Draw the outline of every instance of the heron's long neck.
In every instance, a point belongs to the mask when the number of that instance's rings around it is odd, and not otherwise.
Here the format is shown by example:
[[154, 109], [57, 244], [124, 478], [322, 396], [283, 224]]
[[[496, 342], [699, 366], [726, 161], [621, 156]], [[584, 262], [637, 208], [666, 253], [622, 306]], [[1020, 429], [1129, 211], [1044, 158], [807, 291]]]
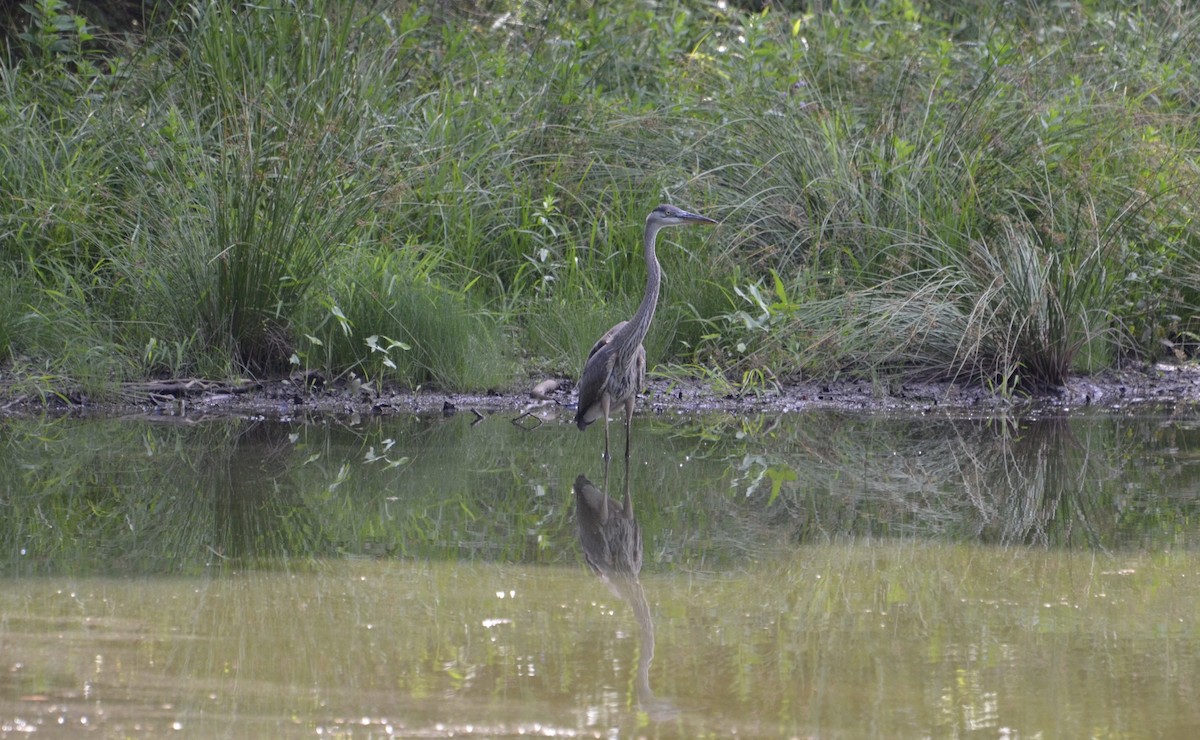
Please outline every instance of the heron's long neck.
[[647, 280], [644, 296], [635, 314], [615, 337], [613, 341], [615, 350], [619, 353], [632, 352], [641, 344], [653, 319], [659, 293], [661, 275], [660, 266], [656, 256], [655, 245], [658, 232], [663, 226], [647, 224], [644, 235], [644, 254], [647, 271]]

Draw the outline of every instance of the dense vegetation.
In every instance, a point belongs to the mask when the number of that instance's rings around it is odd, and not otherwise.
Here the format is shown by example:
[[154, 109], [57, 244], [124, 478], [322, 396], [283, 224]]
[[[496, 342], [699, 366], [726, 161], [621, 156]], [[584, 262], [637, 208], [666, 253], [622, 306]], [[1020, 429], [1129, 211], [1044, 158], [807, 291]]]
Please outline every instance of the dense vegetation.
[[1166, 0], [1133, 6], [1116, 2], [970, 4], [832, 1], [819, 13], [746, 11], [704, 0], [673, 2], [427, 4], [267, 0], [252, 4], [198, 0], [139, 36], [102, 39], [60, 0], [32, 0], [0, 67], [0, 374], [7, 383], [39, 391], [75, 386], [100, 394], [122, 381], [153, 376], [259, 376], [312, 368], [334, 375], [463, 389], [513, 384], [530, 371], [575, 373], [591, 341], [636, 306], [644, 282], [639, 236], [644, 213], [664, 199], [723, 220], [716, 231], [667, 233], [659, 249], [668, 280], [648, 345], [651, 366], [752, 390], [792, 376], [939, 377], [986, 383], [1003, 392], [1059, 382], [1067, 373], [1168, 356], [1187, 358], [1197, 340], [1200, 242], [1197, 226], [1200, 75], [1194, 60], [1200, 11]]

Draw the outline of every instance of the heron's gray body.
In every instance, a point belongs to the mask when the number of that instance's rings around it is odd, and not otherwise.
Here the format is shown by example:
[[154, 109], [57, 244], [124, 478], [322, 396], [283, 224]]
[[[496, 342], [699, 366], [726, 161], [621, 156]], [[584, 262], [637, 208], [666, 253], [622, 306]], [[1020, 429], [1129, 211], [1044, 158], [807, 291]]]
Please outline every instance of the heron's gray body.
[[[631, 407], [636, 396], [644, 385], [646, 365], [646, 356], [642, 341], [648, 328], [641, 330], [640, 335], [631, 332], [621, 333], [630, 322], [622, 321], [609, 330], [590, 350], [580, 382], [581, 391], [576, 420], [578, 427], [582, 430], [602, 416], [607, 416], [610, 409], [624, 405]], [[591, 390], [585, 399], [582, 389]], [[636, 342], [635, 346], [629, 347], [630, 342]], [[658, 300], [656, 288], [654, 298]]]

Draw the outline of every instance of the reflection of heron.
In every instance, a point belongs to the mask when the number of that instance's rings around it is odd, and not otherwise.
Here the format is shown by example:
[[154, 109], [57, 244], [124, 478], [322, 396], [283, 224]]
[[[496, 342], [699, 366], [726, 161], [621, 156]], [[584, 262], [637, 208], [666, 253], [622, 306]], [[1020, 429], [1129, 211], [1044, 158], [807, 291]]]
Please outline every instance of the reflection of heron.
[[637, 577], [641, 570], [643, 549], [640, 529], [634, 516], [627, 475], [623, 504], [612, 501], [585, 476], [581, 474], [575, 479], [574, 488], [579, 534], [585, 560], [594, 573], [602, 577], [619, 575]]
[[634, 316], [615, 325], [598, 340], [588, 353], [579, 383], [579, 400], [575, 422], [581, 431], [602, 416], [605, 424], [604, 470], [606, 491], [608, 466], [610, 458], [608, 422], [611, 409], [624, 405], [626, 416], [625, 462], [628, 467], [630, 450], [629, 435], [636, 396], [644, 381], [646, 361], [642, 342], [653, 319], [659, 292], [661, 273], [655, 250], [656, 235], [663, 227], [683, 225], [716, 224], [715, 220], [666, 204], [657, 206], [647, 217], [644, 234], [644, 256], [647, 268], [647, 281], [644, 296]]
[[613, 595], [629, 603], [641, 632], [641, 639], [635, 683], [640, 706], [654, 720], [666, 720], [675, 716], [678, 712], [670, 702], [656, 699], [649, 684], [649, 672], [655, 649], [654, 627], [649, 606], [639, 579], [643, 553], [643, 543], [640, 529], [634, 516], [629, 488], [629, 478], [626, 474], [623, 503], [619, 505], [582, 474], [576, 477], [574, 485], [578, 531], [585, 561], [593, 572], [603, 580]]

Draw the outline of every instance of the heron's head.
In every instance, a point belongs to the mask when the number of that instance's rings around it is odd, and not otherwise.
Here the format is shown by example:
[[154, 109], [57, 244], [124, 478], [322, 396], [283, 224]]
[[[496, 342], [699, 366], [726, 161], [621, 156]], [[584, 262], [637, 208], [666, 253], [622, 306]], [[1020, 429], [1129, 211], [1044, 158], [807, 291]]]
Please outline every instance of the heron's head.
[[660, 228], [666, 226], [689, 225], [711, 225], [719, 222], [698, 214], [687, 211], [669, 204], [660, 204], [647, 217], [647, 226]]

